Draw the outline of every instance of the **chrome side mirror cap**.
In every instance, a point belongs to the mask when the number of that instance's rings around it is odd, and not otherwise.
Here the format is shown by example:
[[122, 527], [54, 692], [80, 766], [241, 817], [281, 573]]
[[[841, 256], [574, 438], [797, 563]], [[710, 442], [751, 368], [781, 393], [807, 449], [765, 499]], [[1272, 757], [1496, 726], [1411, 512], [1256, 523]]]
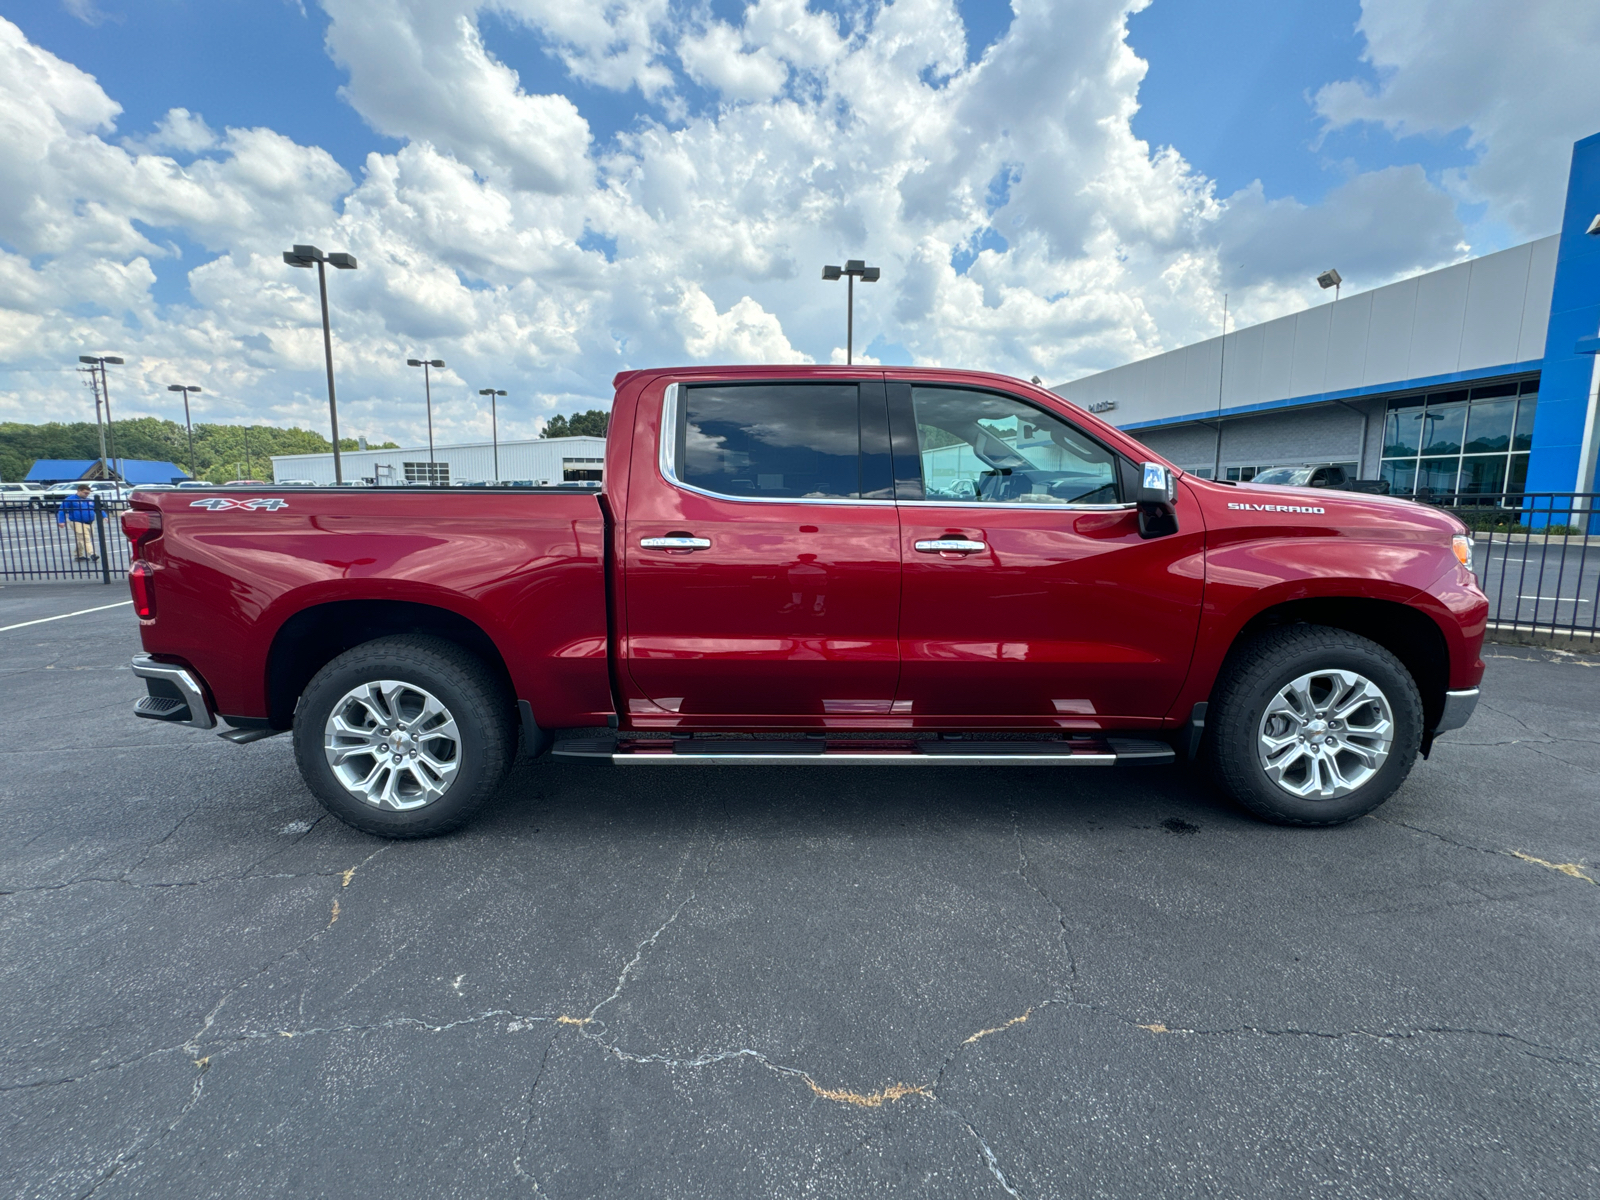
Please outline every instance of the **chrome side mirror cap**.
[[1136, 497], [1140, 537], [1148, 539], [1178, 533], [1176, 510], [1177, 497], [1175, 476], [1169, 468], [1159, 463], [1147, 462], [1141, 464], [1141, 481]]

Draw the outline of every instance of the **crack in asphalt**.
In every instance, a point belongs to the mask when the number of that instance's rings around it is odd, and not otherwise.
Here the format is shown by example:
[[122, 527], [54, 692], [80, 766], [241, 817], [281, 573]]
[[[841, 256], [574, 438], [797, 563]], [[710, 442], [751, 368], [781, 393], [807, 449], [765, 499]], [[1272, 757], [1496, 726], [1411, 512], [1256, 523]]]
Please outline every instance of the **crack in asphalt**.
[[[330, 921], [256, 969], [253, 973], [226, 990], [189, 1038], [177, 1047], [167, 1047], [148, 1052], [114, 1066], [87, 1072], [73, 1080], [39, 1081], [31, 1086], [75, 1082], [106, 1070], [112, 1070], [180, 1049], [189, 1056], [198, 1072], [188, 1100], [168, 1125], [152, 1138], [143, 1134], [115, 1155], [97, 1181], [79, 1196], [79, 1200], [86, 1200], [114, 1177], [137, 1166], [144, 1155], [161, 1144], [196, 1107], [204, 1091], [205, 1077], [211, 1066], [212, 1054], [200, 1055], [201, 1043], [230, 999], [283, 961], [301, 952], [328, 932], [334, 924]], [[375, 850], [355, 866], [341, 873], [346, 887], [354, 873], [391, 847], [387, 844]], [[214, 1039], [213, 1044], [223, 1048], [256, 1039], [252, 1036], [239, 1035], [229, 1039]], [[395, 1018], [396, 1025], [408, 1023], [426, 1024], [411, 1018]], [[294, 1037], [294, 1032], [279, 1031], [280, 1036]], [[0, 1090], [18, 1090], [17, 1086]]]
[[1505, 857], [1541, 867], [1593, 885], [1600, 885], [1600, 881], [1585, 873], [1588, 865], [1580, 862], [1553, 862], [1516, 849], [1506, 849], [1481, 846], [1461, 841], [1430, 829], [1373, 813], [1368, 813], [1367, 818], [1381, 823], [1406, 829], [1415, 833], [1436, 839], [1454, 847], [1497, 857]]
[[[1409, 1029], [1369, 1030], [1365, 1029], [1323, 1030], [1292, 1027], [1277, 1028], [1248, 1025], [1214, 1028], [1192, 1028], [1167, 1025], [1161, 1022], [1139, 1024], [1130, 1018], [1119, 1018], [1128, 1024], [1156, 1035], [1181, 1035], [1219, 1037], [1251, 1035], [1263, 1037], [1301, 1037], [1327, 1040], [1364, 1039], [1379, 1041], [1410, 1041], [1429, 1036], [1468, 1036], [1504, 1041], [1515, 1044], [1521, 1053], [1555, 1064], [1588, 1067], [1600, 1066], [1600, 1058], [1574, 1054], [1559, 1047], [1536, 1042], [1508, 1031], [1450, 1026], [1421, 1026]], [[1534, 1050], [1546, 1052], [1532, 1055]]]

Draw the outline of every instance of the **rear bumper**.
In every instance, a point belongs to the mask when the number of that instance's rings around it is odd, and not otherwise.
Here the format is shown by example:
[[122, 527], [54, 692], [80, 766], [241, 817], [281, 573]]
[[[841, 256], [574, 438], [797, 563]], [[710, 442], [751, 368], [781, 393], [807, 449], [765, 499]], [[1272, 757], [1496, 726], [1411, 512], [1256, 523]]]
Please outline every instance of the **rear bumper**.
[[1480, 695], [1479, 688], [1474, 688], [1450, 691], [1446, 691], [1444, 705], [1440, 720], [1433, 732], [1437, 734], [1459, 729], [1465, 725], [1473, 714]]
[[132, 659], [133, 674], [146, 681], [148, 694], [135, 705], [135, 716], [207, 730], [215, 728], [217, 722], [206, 701], [204, 691], [197, 677], [187, 668], [156, 662], [149, 654], [139, 654]]

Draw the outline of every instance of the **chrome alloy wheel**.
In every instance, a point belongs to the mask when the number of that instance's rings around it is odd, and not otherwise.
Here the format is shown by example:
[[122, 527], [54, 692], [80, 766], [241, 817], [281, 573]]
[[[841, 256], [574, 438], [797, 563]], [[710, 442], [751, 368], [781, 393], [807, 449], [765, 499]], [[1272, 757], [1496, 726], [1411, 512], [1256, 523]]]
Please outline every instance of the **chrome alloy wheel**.
[[1332, 799], [1350, 794], [1368, 782], [1386, 762], [1394, 739], [1395, 725], [1389, 700], [1375, 683], [1355, 672], [1334, 669], [1306, 673], [1284, 686], [1267, 706], [1258, 730], [1258, 754], [1265, 773], [1280, 789], [1300, 799]]
[[436, 697], [414, 684], [395, 680], [380, 680], [364, 684], [346, 693], [333, 707], [325, 725], [324, 750], [332, 772], [349, 793], [372, 806], [405, 811], [422, 807], [441, 798], [455, 779], [462, 753], [461, 735], [453, 715]]

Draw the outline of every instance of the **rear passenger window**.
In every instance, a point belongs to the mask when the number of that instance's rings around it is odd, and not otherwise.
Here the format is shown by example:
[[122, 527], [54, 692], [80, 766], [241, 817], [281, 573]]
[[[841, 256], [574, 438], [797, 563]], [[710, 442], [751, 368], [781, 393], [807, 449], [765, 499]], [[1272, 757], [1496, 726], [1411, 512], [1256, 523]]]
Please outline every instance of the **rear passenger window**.
[[860, 494], [860, 440], [857, 384], [806, 383], [683, 387], [680, 394], [676, 473], [682, 483], [734, 497], [784, 499], [857, 498]]

